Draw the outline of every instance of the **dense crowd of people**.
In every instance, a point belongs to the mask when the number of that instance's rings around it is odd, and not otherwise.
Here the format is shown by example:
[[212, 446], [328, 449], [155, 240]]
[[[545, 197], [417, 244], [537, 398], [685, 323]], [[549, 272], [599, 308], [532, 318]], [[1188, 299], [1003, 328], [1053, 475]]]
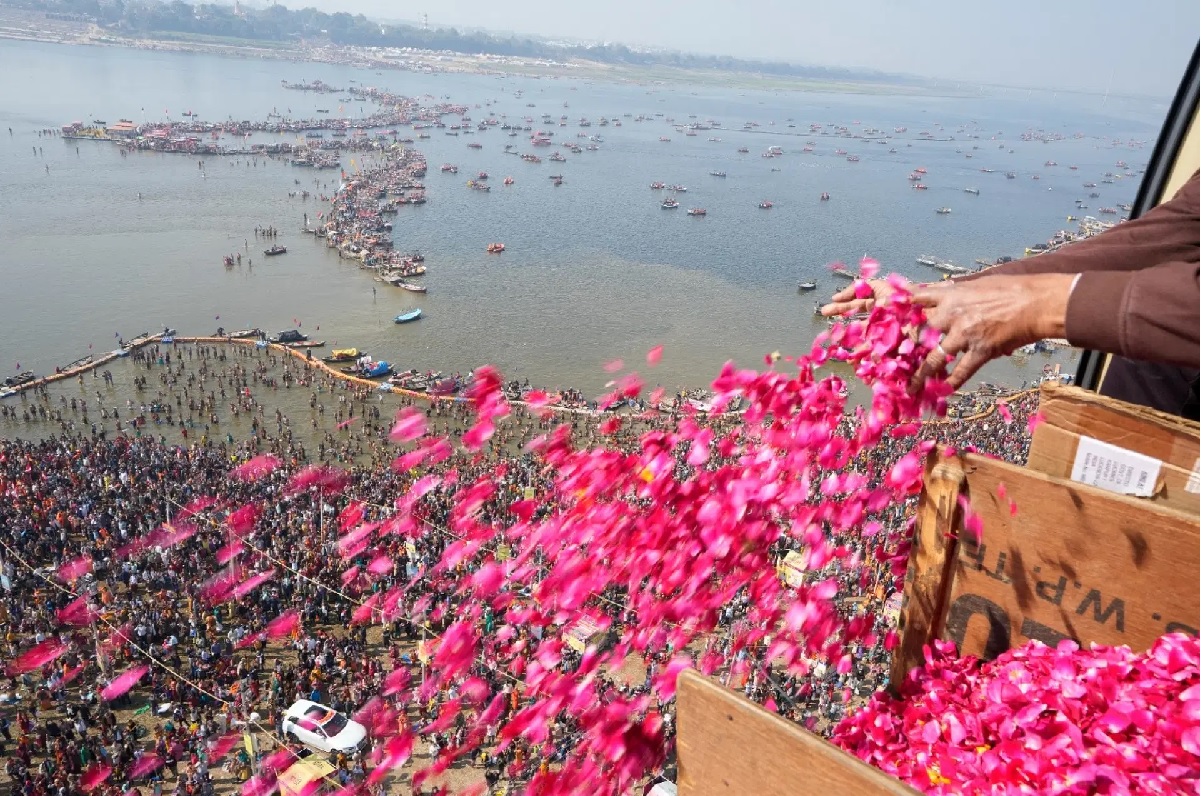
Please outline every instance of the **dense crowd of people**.
[[[0, 405], [0, 433], [24, 436], [0, 442], [0, 620], [6, 629], [2, 659], [10, 662], [35, 645], [57, 637], [69, 646], [66, 655], [0, 680], [0, 754], [14, 793], [35, 796], [138, 792], [207, 796], [249, 778], [278, 747], [299, 758], [313, 751], [280, 733], [284, 712], [295, 700], [311, 698], [351, 717], [378, 696], [399, 726], [424, 727], [415, 761], [426, 764], [474, 740], [462, 714], [444, 715], [468, 683], [484, 683], [487, 704], [503, 696], [480, 756], [445, 773], [441, 781], [456, 786], [483, 780], [496, 792], [514, 792], [539, 772], [563, 762], [579, 729], [565, 716], [555, 718], [547, 743], [515, 742], [496, 752], [494, 733], [526, 700], [521, 679], [493, 661], [478, 659], [457, 687], [437, 689], [427, 680], [427, 645], [458, 611], [458, 575], [436, 567], [449, 543], [454, 493], [490, 474], [497, 491], [479, 510], [498, 530], [499, 552], [515, 501], [545, 495], [549, 477], [526, 443], [562, 422], [571, 425], [578, 445], [635, 446], [642, 431], [674, 422], [671, 416], [635, 416], [616, 433], [603, 436], [596, 416], [576, 412], [538, 416], [518, 406], [479, 455], [450, 448], [444, 461], [405, 472], [389, 466], [397, 452], [387, 439], [399, 398], [348, 384], [265, 349], [201, 345], [144, 349], [131, 357], [128, 381], [92, 376]], [[821, 730], [884, 683], [890, 658], [882, 647], [856, 650], [851, 672], [818, 663], [807, 677], [733, 675], [730, 663], [749, 651], [731, 653], [728, 630], [744, 621], [747, 601], [735, 599], [701, 653], [721, 654], [720, 680], [795, 720]], [[1011, 397], [1011, 420], [994, 411], [973, 420], [928, 423], [922, 436], [1023, 462], [1028, 452], [1027, 415], [1036, 409], [1034, 393]], [[395, 511], [393, 503], [418, 478], [432, 473], [444, 479], [414, 507], [422, 532], [382, 543], [389, 565], [366, 578], [367, 556], [345, 556], [342, 534], [349, 512], [359, 521], [382, 521]], [[870, 614], [882, 636], [894, 622], [882, 608], [894, 590], [894, 577], [883, 567], [840, 574], [837, 601], [846, 617]], [[598, 692], [652, 693], [653, 672], [669, 653], [652, 647]], [[461, 402], [422, 403], [430, 430], [454, 442], [472, 425], [471, 407]], [[290, 476], [312, 461], [340, 466], [347, 486], [337, 493], [290, 489]], [[329, 784], [365, 783], [372, 768], [371, 747], [333, 757]], [[275, 573], [242, 598], [224, 602], [209, 599], [223, 573], [270, 571]], [[390, 623], [363, 621], [366, 598], [404, 585], [404, 604]], [[101, 699], [100, 690], [116, 673], [143, 662], [152, 666], [133, 691], [115, 700]], [[231, 468], [264, 452], [280, 457], [281, 470], [251, 481], [231, 479]], [[856, 467], [880, 467], [914, 447], [915, 437], [889, 438]], [[258, 756], [240, 743], [220, 760], [211, 759], [211, 743], [236, 729], [250, 732], [260, 744]], [[228, 514], [249, 503], [260, 507], [248, 533], [233, 537]], [[621, 593], [596, 595], [593, 604], [621, 625], [626, 610]], [[422, 792], [436, 784], [395, 776], [370, 784], [374, 794], [396, 787]], [[266, 625], [294, 609], [299, 625], [284, 638], [267, 638]], [[165, 523], [190, 530], [182, 541], [154, 545], [154, 532]], [[96, 616], [89, 624], [67, 622], [83, 594]], [[56, 572], [81, 556], [89, 563], [80, 579], [66, 581]], [[910, 507], [894, 506], [879, 519], [898, 527]], [[100, 766], [112, 770], [99, 784], [85, 781]], [[671, 727], [672, 704], [655, 704]], [[486, 608], [481, 623], [492, 633], [495, 618]], [[773, 552], [783, 558], [793, 546], [784, 539]]]

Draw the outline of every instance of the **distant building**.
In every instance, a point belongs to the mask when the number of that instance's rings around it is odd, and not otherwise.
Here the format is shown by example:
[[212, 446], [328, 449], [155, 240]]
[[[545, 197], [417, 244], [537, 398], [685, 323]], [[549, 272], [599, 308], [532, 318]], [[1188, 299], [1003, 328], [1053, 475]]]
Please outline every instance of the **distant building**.
[[124, 120], [108, 126], [107, 131], [109, 135], [115, 138], [134, 138], [139, 134], [136, 126], [133, 122]]

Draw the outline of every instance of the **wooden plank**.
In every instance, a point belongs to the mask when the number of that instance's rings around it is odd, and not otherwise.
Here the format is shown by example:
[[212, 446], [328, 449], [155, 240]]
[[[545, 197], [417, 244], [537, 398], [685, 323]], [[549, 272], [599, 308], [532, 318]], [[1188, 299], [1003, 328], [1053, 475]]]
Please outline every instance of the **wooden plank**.
[[982, 536], [977, 543], [963, 530], [943, 636], [957, 642], [962, 653], [990, 658], [1031, 638], [1054, 644], [1061, 638], [1146, 649], [1163, 633], [1176, 630], [1198, 634], [1200, 595], [1199, 519], [1179, 511], [973, 455], [962, 456], [971, 511], [982, 519]]
[[960, 512], [957, 500], [967, 481], [960, 461], [932, 452], [927, 459], [924, 486], [917, 511], [898, 627], [899, 645], [893, 653], [890, 682], [891, 688], [897, 691], [910, 671], [924, 662], [924, 647], [932, 638], [942, 637], [949, 601], [953, 566], [956, 561], [956, 532], [960, 526]]
[[677, 721], [678, 789], [680, 796], [833, 796], [839, 794], [914, 796], [919, 792], [867, 764], [793, 723], [770, 712], [690, 669], [678, 676], [677, 699]]
[[1199, 464], [1200, 452], [1200, 427], [1198, 423], [1151, 409], [1122, 402], [1074, 387], [1044, 383], [1041, 388], [1040, 411], [1046, 422], [1064, 430], [1087, 436], [1159, 459], [1165, 463], [1190, 471]]
[[[1040, 423], [1034, 430], [1027, 467], [1057, 478], [1069, 478], [1072, 474], [1075, 457], [1082, 435], [1055, 426], [1051, 423]], [[1146, 500], [1160, 505], [1198, 516], [1200, 512], [1200, 500], [1198, 479], [1193, 479], [1191, 471], [1163, 462], [1154, 495]]]

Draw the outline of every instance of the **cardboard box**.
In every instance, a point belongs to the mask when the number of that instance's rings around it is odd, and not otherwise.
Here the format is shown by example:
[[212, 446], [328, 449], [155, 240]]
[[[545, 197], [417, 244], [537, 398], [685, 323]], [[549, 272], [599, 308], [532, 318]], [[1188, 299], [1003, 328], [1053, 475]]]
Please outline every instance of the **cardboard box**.
[[[1040, 412], [1045, 420], [1034, 429], [1028, 464], [1029, 468], [1052, 476], [1090, 483], [1096, 478], [1123, 477], [1125, 467], [1149, 468], [1153, 477], [1140, 489], [1109, 484], [1098, 484], [1113, 490], [1199, 516], [1199, 494], [1200, 428], [1198, 423], [1154, 410], [1129, 404], [1076, 388], [1046, 383], [1041, 388]], [[1094, 455], [1103, 466], [1093, 469], [1091, 460]]]
[[688, 668], [679, 675], [677, 683], [677, 717], [678, 793], [682, 796], [831, 796], [850, 794], [861, 796], [919, 796], [919, 791], [874, 768], [796, 724], [771, 712]]
[[[1197, 635], [1200, 612], [1200, 517], [1147, 500], [1127, 496], [975, 455], [947, 458], [936, 452], [929, 457], [919, 508], [900, 621], [900, 642], [892, 665], [892, 682], [896, 687], [911, 669], [923, 662], [923, 646], [936, 637], [954, 641], [962, 654], [990, 658], [1033, 639], [1052, 645], [1064, 638], [1145, 650], [1165, 632], [1180, 631]], [[966, 515], [981, 522], [981, 535], [966, 531]]]

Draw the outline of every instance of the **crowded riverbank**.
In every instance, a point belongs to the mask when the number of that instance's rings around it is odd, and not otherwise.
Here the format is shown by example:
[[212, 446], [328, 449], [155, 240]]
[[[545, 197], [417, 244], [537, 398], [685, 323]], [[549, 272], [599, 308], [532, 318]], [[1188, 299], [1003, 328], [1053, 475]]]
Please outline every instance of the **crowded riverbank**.
[[[419, 404], [431, 430], [453, 442], [446, 458], [412, 470], [390, 466], [398, 450], [389, 440], [395, 409], [411, 405], [411, 395], [387, 395], [308, 364], [306, 358], [278, 348], [199, 341], [141, 347], [119, 362], [110, 377], [56, 381], [0, 406], [0, 433], [7, 436], [22, 425], [38, 437], [0, 442], [0, 545], [6, 582], [0, 604], [11, 629], [4, 642], [6, 660], [52, 636], [70, 647], [59, 664], [12, 675], [0, 687], [0, 727], [7, 775], [34, 796], [59, 788], [74, 796], [101, 767], [110, 771], [96, 793], [119, 792], [129, 786], [195, 794], [233, 792], [275, 753], [305, 755], [305, 747], [280, 736], [282, 711], [297, 698], [313, 698], [351, 717], [379, 693], [406, 727], [425, 728], [411, 764], [383, 780], [370, 778], [378, 760], [371, 750], [330, 757], [329, 784], [428, 793], [441, 782], [458, 789], [491, 782], [491, 792], [516, 793], [541, 772], [560, 764], [580, 729], [558, 717], [548, 745], [519, 741], [449, 769], [436, 779], [414, 784], [409, 775], [465, 742], [469, 727], [443, 710], [458, 694], [426, 687], [427, 641], [446, 629], [466, 598], [455, 589], [456, 577], [433, 566], [457, 538], [452, 531], [454, 497], [491, 472], [499, 490], [479, 508], [496, 529], [489, 545], [506, 547], [511, 503], [548, 489], [547, 471], [527, 448], [563, 421], [579, 445], [631, 451], [644, 431], [673, 427], [669, 416], [633, 416], [619, 429], [602, 428], [595, 417], [543, 415], [519, 407], [478, 453], [459, 447], [475, 421], [475, 409], [464, 400]], [[772, 701], [783, 715], [821, 730], [882, 683], [889, 658], [882, 649], [866, 650], [847, 671], [817, 666], [808, 677], [749, 678], [731, 667], [747, 655], [729, 642], [752, 606], [738, 598], [722, 618], [709, 648], [722, 664], [715, 675], [760, 702]], [[349, 564], [365, 571], [369, 560], [342, 556], [347, 512], [384, 520], [394, 499], [429, 475], [442, 482], [416, 506], [422, 529], [380, 551], [395, 563], [378, 578], [381, 591], [403, 586], [408, 594], [395, 622], [361, 624], [365, 602]], [[922, 436], [1022, 460], [1027, 448], [1026, 419], [1036, 406], [1032, 393], [1013, 396], [1007, 420], [997, 414], [930, 426]], [[229, 511], [251, 500], [268, 507], [245, 540], [248, 570], [276, 571], [247, 599], [214, 609], [205, 603], [212, 578], [228, 565]], [[848, 621], [865, 616], [887, 625], [893, 580], [880, 565], [860, 577], [842, 577], [840, 604]], [[654, 699], [654, 673], [668, 662], [668, 652], [652, 647], [616, 674], [613, 687], [625, 695], [647, 694], [670, 723], [673, 706]], [[499, 699], [501, 722], [536, 697], [505, 671], [482, 660], [468, 673], [483, 682], [485, 700]], [[290, 482], [308, 463], [337, 468], [346, 486], [336, 493], [291, 492]], [[90, 592], [102, 616], [95, 639], [76, 631], [53, 631], [71, 604]], [[143, 664], [153, 667], [127, 697], [102, 701], [98, 691], [117, 671]], [[187, 537], [160, 550], [127, 547], [165, 522], [190, 530]], [[280, 472], [252, 481], [230, 479], [231, 469], [267, 455], [284, 462]], [[881, 467], [915, 445], [914, 437], [888, 437], [863, 465]], [[232, 730], [250, 732], [259, 754], [233, 751], [219, 759], [212, 744]], [[272, 617], [296, 610], [301, 621], [286, 639], [261, 637]], [[81, 553], [93, 563], [84, 578], [65, 585], [52, 574]], [[601, 594], [590, 604], [622, 623], [617, 594]], [[905, 506], [882, 517], [892, 527], [905, 522]], [[486, 613], [483, 628], [501, 620]]]
[[[422, 403], [462, 403], [473, 374], [410, 371], [394, 374], [387, 379], [363, 378], [352, 350], [345, 356], [314, 357], [314, 347], [269, 341], [266, 334], [258, 330], [244, 330], [237, 335], [176, 336], [170, 328], [161, 333], [140, 335], [114, 351], [98, 357], [86, 356], [43, 377], [27, 371], [0, 384], [0, 400], [45, 393], [48, 386], [74, 377], [82, 388], [89, 373], [93, 381], [103, 376], [106, 384], [112, 381], [112, 372], [105, 367], [147, 347], [151, 347], [142, 357], [161, 363], [170, 363], [173, 351], [178, 361], [195, 358], [197, 351], [206, 352], [232, 348], [237, 357], [249, 352], [291, 364], [284, 377], [284, 383], [322, 381], [332, 389], [336, 384], [360, 394], [391, 395]], [[512, 406], [526, 407], [535, 395], [542, 411], [557, 414], [604, 416], [620, 412], [626, 415], [656, 413], [671, 417], [693, 410], [719, 416], [737, 407], [714, 407], [711, 392], [697, 387], [668, 392], [660, 387], [645, 395], [619, 397], [591, 397], [575, 389], [545, 390], [534, 387], [527, 381], [508, 380], [502, 391]], [[998, 401], [1008, 401], [1027, 392], [986, 384], [975, 390], [961, 391], [950, 399], [950, 418], [974, 420], [991, 413]], [[412, 389], [414, 383], [424, 384], [424, 389]]]

